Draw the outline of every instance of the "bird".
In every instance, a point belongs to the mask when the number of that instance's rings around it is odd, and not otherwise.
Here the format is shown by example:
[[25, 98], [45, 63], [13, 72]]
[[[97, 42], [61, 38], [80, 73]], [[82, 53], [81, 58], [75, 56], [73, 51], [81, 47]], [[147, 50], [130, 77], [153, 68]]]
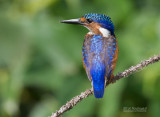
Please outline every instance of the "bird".
[[82, 49], [82, 57], [83, 65], [84, 67], [89, 80], [91, 81], [91, 83], [93, 90], [95, 98], [103, 98], [104, 94], [105, 86], [107, 83], [111, 83], [112, 78], [114, 77], [113, 73], [117, 62], [118, 54], [119, 51], [118, 44], [115, 34], [114, 29], [114, 25], [109, 16], [103, 14], [91, 13], [87, 13], [89, 14], [84, 14], [81, 18], [75, 19], [66, 20], [62, 20], [61, 23], [74, 24], [78, 24], [83, 26], [87, 28], [89, 31], [85, 36]]

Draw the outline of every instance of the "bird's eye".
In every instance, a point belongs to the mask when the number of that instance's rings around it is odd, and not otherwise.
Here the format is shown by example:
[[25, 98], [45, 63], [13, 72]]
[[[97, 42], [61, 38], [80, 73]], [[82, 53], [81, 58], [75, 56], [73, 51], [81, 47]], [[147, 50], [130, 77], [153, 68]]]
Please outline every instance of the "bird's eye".
[[90, 23], [94, 20], [91, 19], [87, 19], [88, 23]]

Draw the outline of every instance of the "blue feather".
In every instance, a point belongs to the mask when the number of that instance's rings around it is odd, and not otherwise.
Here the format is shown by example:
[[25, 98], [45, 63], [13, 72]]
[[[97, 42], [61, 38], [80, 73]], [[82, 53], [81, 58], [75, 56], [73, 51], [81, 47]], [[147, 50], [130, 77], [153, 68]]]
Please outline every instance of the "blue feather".
[[93, 62], [90, 73], [92, 78], [94, 93], [95, 97], [98, 98], [102, 98], [104, 94], [105, 80], [105, 65], [99, 61], [93, 61]]
[[83, 17], [87, 19], [92, 19], [93, 21], [101, 24], [101, 26], [107, 29], [111, 32], [112, 35], [114, 35], [114, 24], [112, 22], [110, 17], [102, 14], [90, 13], [86, 14], [83, 16]]
[[92, 39], [91, 38], [90, 53], [92, 53], [92, 51], [95, 55], [93, 59], [92, 60], [91, 64], [92, 64], [90, 72], [90, 74], [92, 78], [94, 93], [95, 97], [98, 98], [102, 98], [104, 93], [105, 77], [105, 65], [103, 59], [103, 57], [102, 59], [100, 53], [103, 52], [103, 43], [101, 39], [102, 39], [102, 36], [98, 35], [94, 35]]
[[82, 52], [83, 53], [83, 57], [84, 63], [86, 67], [86, 69], [87, 75], [90, 81], [92, 81], [94, 92], [95, 97], [98, 98], [102, 98], [104, 94], [105, 82], [105, 76], [107, 79], [107, 81], [109, 81], [112, 74], [113, 69], [112, 68], [112, 62], [114, 58], [116, 46], [116, 42], [115, 37], [104, 38], [104, 37], [100, 35], [95, 35], [91, 36], [87, 35], [89, 36], [85, 38], [85, 39]]

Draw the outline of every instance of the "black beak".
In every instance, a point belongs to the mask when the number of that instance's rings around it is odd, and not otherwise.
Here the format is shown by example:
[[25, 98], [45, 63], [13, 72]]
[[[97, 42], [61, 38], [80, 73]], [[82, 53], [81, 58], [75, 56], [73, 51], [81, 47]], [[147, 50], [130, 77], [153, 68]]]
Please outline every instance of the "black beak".
[[60, 22], [62, 23], [73, 24], [82, 24], [80, 25], [84, 24], [79, 20], [81, 19], [72, 19], [68, 20], [64, 20]]

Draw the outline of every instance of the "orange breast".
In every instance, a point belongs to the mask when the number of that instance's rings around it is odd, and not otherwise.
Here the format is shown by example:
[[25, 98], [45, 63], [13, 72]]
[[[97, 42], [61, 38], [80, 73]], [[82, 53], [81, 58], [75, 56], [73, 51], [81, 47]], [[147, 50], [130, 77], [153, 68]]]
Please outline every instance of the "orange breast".
[[112, 69], [112, 75], [114, 71], [114, 69], [115, 69], [118, 57], [119, 48], [118, 47], [118, 42], [116, 40], [116, 48], [114, 57], [112, 61], [112, 67], [111, 65]]
[[83, 55], [82, 53], [82, 58], [83, 66], [85, 69], [86, 71], [86, 68], [83, 57]]

